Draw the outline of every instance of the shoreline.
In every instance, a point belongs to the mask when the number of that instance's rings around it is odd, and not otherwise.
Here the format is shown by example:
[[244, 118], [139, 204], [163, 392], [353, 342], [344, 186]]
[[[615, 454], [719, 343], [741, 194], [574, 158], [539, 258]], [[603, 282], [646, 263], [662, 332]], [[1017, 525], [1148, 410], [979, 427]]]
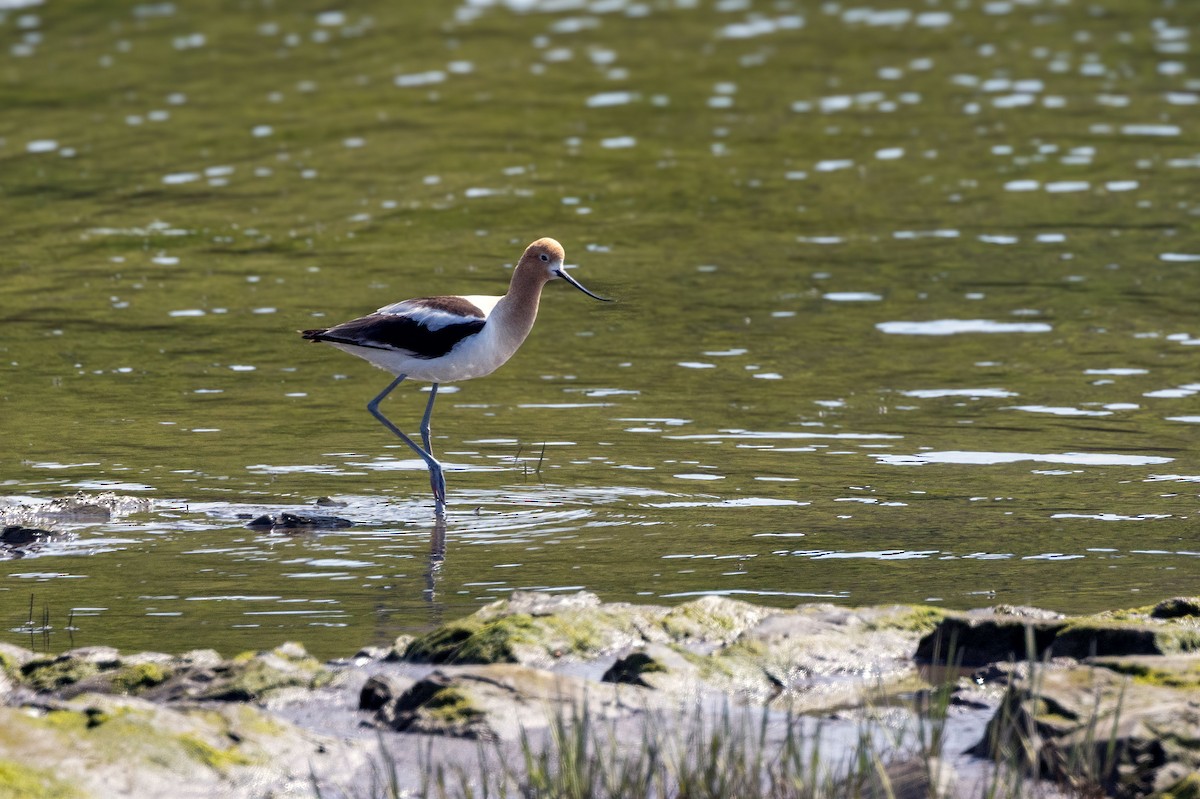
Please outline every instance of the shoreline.
[[[821, 603], [775, 608], [710, 596], [672, 607], [603, 602], [593, 594], [518, 593], [429, 632], [322, 664], [297, 643], [225, 657], [209, 649], [172, 655], [89, 647], [46, 657], [9, 644], [0, 644], [1, 727], [8, 731], [0, 750], [0, 787], [22, 796], [144, 796], [169, 795], [286, 796], [390, 795], [378, 781], [384, 767], [410, 795], [428, 795], [433, 774], [464, 788], [496, 778], [518, 785], [525, 775], [506, 767], [572, 733], [622, 742], [609, 750], [589, 737], [591, 751], [614, 768], [649, 748], [676, 746], [702, 728], [741, 746], [747, 729], [766, 729], [754, 758], [770, 761], [798, 740], [817, 757], [829, 786], [857, 777], [841, 762], [867, 738], [886, 782], [923, 795], [974, 796], [1002, 774], [1050, 795], [1070, 781], [1091, 780], [1098, 791], [1115, 797], [1170, 796], [1197, 783], [1200, 766], [1200, 598], [1172, 598], [1146, 607], [1073, 617], [1039, 609], [1001, 606], [962, 613], [929, 606], [842, 607]], [[1108, 763], [1094, 762], [1086, 775], [1068, 755], [1094, 751], [1096, 738], [1115, 741]], [[684, 746], [672, 773], [698, 757]], [[937, 752], [927, 742], [929, 724], [940, 724]]]

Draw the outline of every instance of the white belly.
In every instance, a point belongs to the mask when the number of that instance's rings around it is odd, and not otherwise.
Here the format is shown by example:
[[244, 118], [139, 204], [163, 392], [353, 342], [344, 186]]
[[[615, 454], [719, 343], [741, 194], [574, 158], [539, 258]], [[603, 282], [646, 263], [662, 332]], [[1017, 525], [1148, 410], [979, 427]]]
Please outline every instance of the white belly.
[[435, 383], [447, 383], [481, 377], [491, 373], [508, 360], [519, 346], [506, 346], [495, 333], [496, 329], [494, 325], [485, 324], [482, 330], [461, 341], [445, 355], [430, 359], [416, 357], [400, 351], [365, 347], [338, 342], [328, 342], [344, 351], [364, 359], [376, 366], [395, 375], [403, 374], [413, 380]]

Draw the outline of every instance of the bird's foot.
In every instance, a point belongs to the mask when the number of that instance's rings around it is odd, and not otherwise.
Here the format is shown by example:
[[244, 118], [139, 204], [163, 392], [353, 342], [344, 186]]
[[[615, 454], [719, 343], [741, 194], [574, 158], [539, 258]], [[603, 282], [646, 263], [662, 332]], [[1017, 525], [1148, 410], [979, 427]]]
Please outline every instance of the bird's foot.
[[440, 468], [439, 469], [430, 471], [430, 485], [436, 502], [440, 507], [444, 507], [446, 499], [446, 484], [444, 476]]

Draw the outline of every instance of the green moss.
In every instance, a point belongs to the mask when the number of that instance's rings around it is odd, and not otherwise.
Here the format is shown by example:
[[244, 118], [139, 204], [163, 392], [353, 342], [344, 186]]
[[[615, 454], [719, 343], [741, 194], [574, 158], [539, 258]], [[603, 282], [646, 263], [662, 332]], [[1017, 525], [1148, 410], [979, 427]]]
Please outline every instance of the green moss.
[[224, 717], [228, 734], [244, 737], [252, 735], [258, 738], [275, 737], [289, 733], [289, 727], [276, 720], [269, 715], [260, 711], [254, 706], [242, 704], [233, 706], [226, 711], [228, 715]]
[[74, 799], [84, 795], [74, 788], [64, 783], [47, 771], [33, 768], [8, 760], [0, 759], [0, 799]]
[[87, 713], [68, 710], [51, 710], [40, 719], [47, 725], [69, 732], [75, 732], [83, 730], [93, 725], [89, 723], [89, 719]]
[[21, 668], [22, 681], [30, 687], [38, 691], [52, 691], [78, 682], [99, 672], [99, 667], [91, 662], [69, 658], [62, 660], [54, 660], [42, 659], [31, 661]]
[[755, 662], [756, 655], [754, 651], [758, 642], [745, 642], [739, 641], [715, 654], [710, 656], [698, 654], [677, 646], [676, 651], [687, 661], [696, 667], [701, 678], [706, 681], [719, 680], [730, 680], [746, 669], [748, 664]]
[[21, 672], [21, 664], [14, 658], [4, 651], [0, 649], [0, 669], [15, 679], [19, 679]]
[[253, 660], [236, 665], [229, 677], [216, 683], [209, 691], [204, 694], [204, 698], [231, 701], [251, 701], [260, 699], [272, 691], [290, 687], [312, 687], [317, 677], [318, 671], [309, 672], [302, 670], [280, 670], [261, 660]]
[[137, 664], [120, 669], [112, 676], [112, 684], [114, 691], [125, 693], [134, 693], [161, 684], [170, 677], [170, 671], [163, 668], [160, 664], [147, 662]]
[[256, 761], [234, 747], [226, 749], [221, 749], [192, 734], [182, 734], [177, 737], [185, 752], [191, 757], [222, 773], [226, 772], [230, 767], [253, 765]]
[[865, 626], [870, 630], [893, 629], [910, 632], [925, 633], [933, 631], [942, 620], [946, 617], [947, 613], [946, 609], [923, 605], [913, 605], [888, 616], [868, 621]]
[[468, 725], [481, 718], [486, 714], [474, 704], [466, 693], [457, 688], [451, 686], [440, 689], [422, 705], [421, 711], [432, 719], [443, 725]]
[[1192, 628], [1174, 627], [1162, 633], [1164, 651], [1170, 653], [1174, 652], [1187, 653], [1200, 651], [1200, 630]]
[[1200, 661], [1189, 668], [1181, 670], [1172, 670], [1158, 668], [1146, 663], [1138, 662], [1114, 662], [1103, 664], [1103, 667], [1121, 674], [1130, 675], [1136, 683], [1173, 688], [1200, 689]]
[[742, 616], [729, 612], [743, 604], [731, 600], [727, 603], [714, 604], [710, 601], [697, 600], [674, 607], [662, 618], [661, 626], [673, 639], [722, 637], [729, 636], [739, 629]]
[[426, 635], [413, 640], [405, 651], [404, 659], [434, 663], [484, 663], [517, 662], [513, 644], [531, 643], [537, 639], [540, 625], [528, 614], [514, 614], [486, 621], [471, 617], [446, 625]]
[[770, 655], [771, 649], [769, 645], [761, 640], [749, 639], [741, 639], [720, 650], [719, 657], [760, 663]]

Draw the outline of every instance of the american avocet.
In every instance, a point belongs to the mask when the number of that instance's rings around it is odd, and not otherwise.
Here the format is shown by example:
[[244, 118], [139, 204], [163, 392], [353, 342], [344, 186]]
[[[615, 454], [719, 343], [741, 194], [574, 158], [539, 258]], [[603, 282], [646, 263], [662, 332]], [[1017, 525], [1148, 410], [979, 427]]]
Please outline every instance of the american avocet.
[[[301, 331], [306, 340], [329, 343], [397, 376], [367, 407], [371, 414], [419, 455], [427, 466], [438, 512], [443, 511], [445, 502], [445, 481], [441, 465], [431, 451], [430, 420], [439, 384], [485, 376], [504, 364], [526, 339], [534, 324], [543, 285], [559, 277], [589, 296], [602, 301], [612, 301], [591, 293], [564, 270], [564, 248], [554, 238], [541, 238], [528, 246], [514, 270], [508, 292], [503, 296], [443, 296], [409, 299], [388, 305], [371, 314], [329, 328]], [[379, 411], [379, 403], [406, 378], [431, 383], [430, 394], [420, 427], [423, 449]]]

